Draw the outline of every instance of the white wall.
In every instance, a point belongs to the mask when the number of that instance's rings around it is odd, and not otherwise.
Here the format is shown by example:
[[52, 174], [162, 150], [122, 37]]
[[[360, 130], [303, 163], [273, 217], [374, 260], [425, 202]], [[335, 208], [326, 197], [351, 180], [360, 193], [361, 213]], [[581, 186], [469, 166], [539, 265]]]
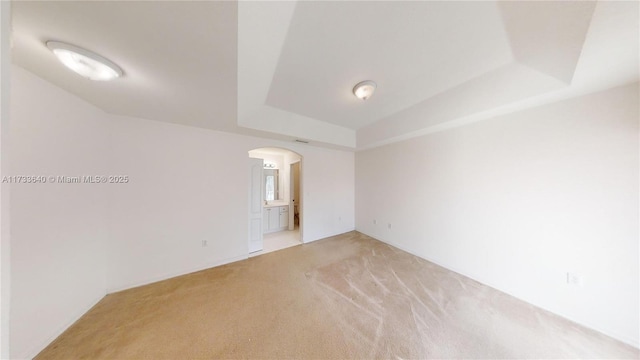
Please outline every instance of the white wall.
[[[638, 347], [639, 291], [639, 140], [638, 83], [631, 85], [524, 111], [362, 152], [356, 153], [356, 228], [360, 231], [534, 304], [634, 345]], [[585, 280], [582, 287], [566, 285], [566, 272], [578, 273]]]
[[[3, 0], [0, 4], [0, 179], [6, 175], [10, 175], [9, 162], [9, 124], [10, 114], [9, 110], [10, 100], [9, 92], [10, 88], [10, 72], [11, 68], [10, 41], [11, 3]], [[10, 343], [9, 339], [10, 327], [10, 231], [9, 203], [10, 184], [6, 183], [0, 183], [0, 359], [8, 358], [10, 353]]]
[[[12, 186], [12, 292], [11, 357], [29, 358], [36, 354], [109, 291], [122, 289], [245, 258], [248, 254], [248, 151], [260, 147], [277, 147], [288, 148], [305, 156], [306, 181], [303, 185], [308, 191], [308, 213], [304, 225], [306, 242], [355, 229], [354, 206], [354, 153], [231, 134], [147, 120], [109, 115], [18, 67], [13, 67], [11, 161], [13, 175], [124, 175], [130, 177], [127, 184], [20, 184]], [[208, 240], [208, 247], [201, 247], [202, 240]]]
[[355, 198], [354, 189], [355, 183], [354, 154], [350, 152], [332, 151], [320, 148], [306, 147], [304, 151], [295, 151], [303, 156], [301, 167], [302, 213], [301, 217], [303, 235], [303, 242], [309, 242], [353, 230], [355, 226], [354, 214], [350, 210], [355, 208]]
[[[11, 259], [12, 265], [11, 358], [31, 358], [105, 295], [106, 284], [107, 188], [112, 185], [88, 184], [48, 184], [11, 184], [11, 232], [12, 238]], [[105, 174], [108, 155], [109, 127], [104, 113], [74, 96], [14, 65], [12, 69], [10, 149], [12, 175], [76, 176]]]
[[[113, 117], [114, 131], [112, 160], [114, 173], [130, 176], [130, 183], [112, 189], [110, 210], [111, 236], [109, 244], [109, 291], [146, 283], [240, 259], [247, 257], [247, 227], [246, 194], [248, 186], [247, 151], [242, 143], [222, 133], [132, 118]], [[208, 246], [202, 247], [202, 240], [207, 240]]]
[[[354, 153], [282, 142], [126, 117], [112, 117], [113, 131], [113, 150], [111, 158], [114, 173], [130, 176], [130, 184], [110, 187], [110, 207], [111, 237], [109, 243], [109, 291], [126, 288], [248, 257], [248, 151], [262, 147], [278, 147], [291, 149], [304, 157], [305, 218], [303, 240], [307, 242], [349, 231], [354, 229]], [[207, 240], [208, 246], [202, 247], [202, 240]]]

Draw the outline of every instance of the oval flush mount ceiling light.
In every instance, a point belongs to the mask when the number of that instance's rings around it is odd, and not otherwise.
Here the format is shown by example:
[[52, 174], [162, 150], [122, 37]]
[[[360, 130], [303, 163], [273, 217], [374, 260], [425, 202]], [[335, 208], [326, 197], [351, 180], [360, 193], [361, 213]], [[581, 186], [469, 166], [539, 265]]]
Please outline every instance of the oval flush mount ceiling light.
[[70, 44], [54, 41], [49, 41], [45, 44], [58, 58], [65, 66], [82, 76], [89, 79], [99, 81], [105, 81], [114, 79], [122, 76], [123, 72], [121, 68], [109, 60], [97, 54]]
[[377, 87], [376, 83], [370, 80], [366, 80], [356, 84], [353, 90], [354, 95], [358, 98], [362, 100], [366, 100], [373, 95]]

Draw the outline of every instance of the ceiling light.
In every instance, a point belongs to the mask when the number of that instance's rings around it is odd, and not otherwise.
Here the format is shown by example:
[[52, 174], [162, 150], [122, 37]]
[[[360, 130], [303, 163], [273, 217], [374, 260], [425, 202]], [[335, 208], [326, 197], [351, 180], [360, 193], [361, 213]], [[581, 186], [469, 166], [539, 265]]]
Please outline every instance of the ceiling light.
[[76, 46], [64, 43], [49, 40], [46, 44], [64, 65], [75, 72], [84, 77], [92, 80], [103, 81], [111, 80], [122, 76], [123, 72], [120, 67], [102, 56]]
[[377, 86], [376, 83], [370, 80], [366, 80], [368, 81], [363, 81], [355, 85], [354, 89], [353, 87], [353, 92], [355, 96], [362, 100], [366, 100], [373, 95], [374, 91], [375, 91]]

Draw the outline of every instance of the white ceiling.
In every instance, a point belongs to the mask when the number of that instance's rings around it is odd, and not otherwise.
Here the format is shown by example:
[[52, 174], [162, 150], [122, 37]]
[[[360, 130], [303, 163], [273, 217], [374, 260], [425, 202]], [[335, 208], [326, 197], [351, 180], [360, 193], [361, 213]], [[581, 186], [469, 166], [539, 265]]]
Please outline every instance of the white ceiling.
[[[373, 2], [302, 2], [296, 7], [267, 98], [268, 105], [353, 129], [365, 126], [475, 77], [511, 62], [513, 58], [498, 8], [494, 2], [461, 3], [457, 2]], [[365, 104], [351, 94], [355, 83], [370, 79], [378, 83], [377, 93]]]
[[[183, 1], [124, 2], [102, 1], [80, 2], [13, 2], [13, 52], [14, 62], [111, 113], [199, 127], [283, 139], [307, 139], [314, 145], [351, 149], [363, 149], [529, 107], [638, 80], [638, 2], [582, 2], [564, 1], [520, 2], [468, 1], [379, 2], [373, 1], [199, 2]], [[108, 83], [88, 81], [64, 69], [43, 43], [48, 40], [68, 42], [99, 53], [122, 66], [125, 77]], [[377, 93], [364, 103], [350, 93], [356, 82], [369, 79], [378, 82]]]
[[[147, 2], [93, 1], [21, 1], [12, 3], [13, 47], [12, 51], [14, 62], [110, 113], [211, 128], [231, 129], [235, 127], [237, 87], [237, 5], [232, 2], [182, 2], [160, 1]], [[95, 52], [118, 64], [126, 74], [115, 82], [90, 82], [67, 70], [43, 44], [48, 40], [67, 42]]]

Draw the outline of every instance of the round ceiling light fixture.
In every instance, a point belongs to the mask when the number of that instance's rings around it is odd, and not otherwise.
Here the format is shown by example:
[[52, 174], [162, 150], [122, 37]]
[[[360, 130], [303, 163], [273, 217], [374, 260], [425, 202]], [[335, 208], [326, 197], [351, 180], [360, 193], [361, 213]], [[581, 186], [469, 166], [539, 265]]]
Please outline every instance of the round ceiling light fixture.
[[353, 90], [354, 95], [358, 98], [362, 100], [366, 100], [372, 96], [375, 91], [377, 87], [376, 83], [370, 80], [366, 80], [356, 84]]
[[89, 79], [99, 81], [107, 81], [123, 76], [123, 71], [119, 66], [107, 59], [99, 55], [87, 50], [73, 45], [55, 41], [49, 41], [45, 44], [58, 58], [65, 66], [82, 76]]

